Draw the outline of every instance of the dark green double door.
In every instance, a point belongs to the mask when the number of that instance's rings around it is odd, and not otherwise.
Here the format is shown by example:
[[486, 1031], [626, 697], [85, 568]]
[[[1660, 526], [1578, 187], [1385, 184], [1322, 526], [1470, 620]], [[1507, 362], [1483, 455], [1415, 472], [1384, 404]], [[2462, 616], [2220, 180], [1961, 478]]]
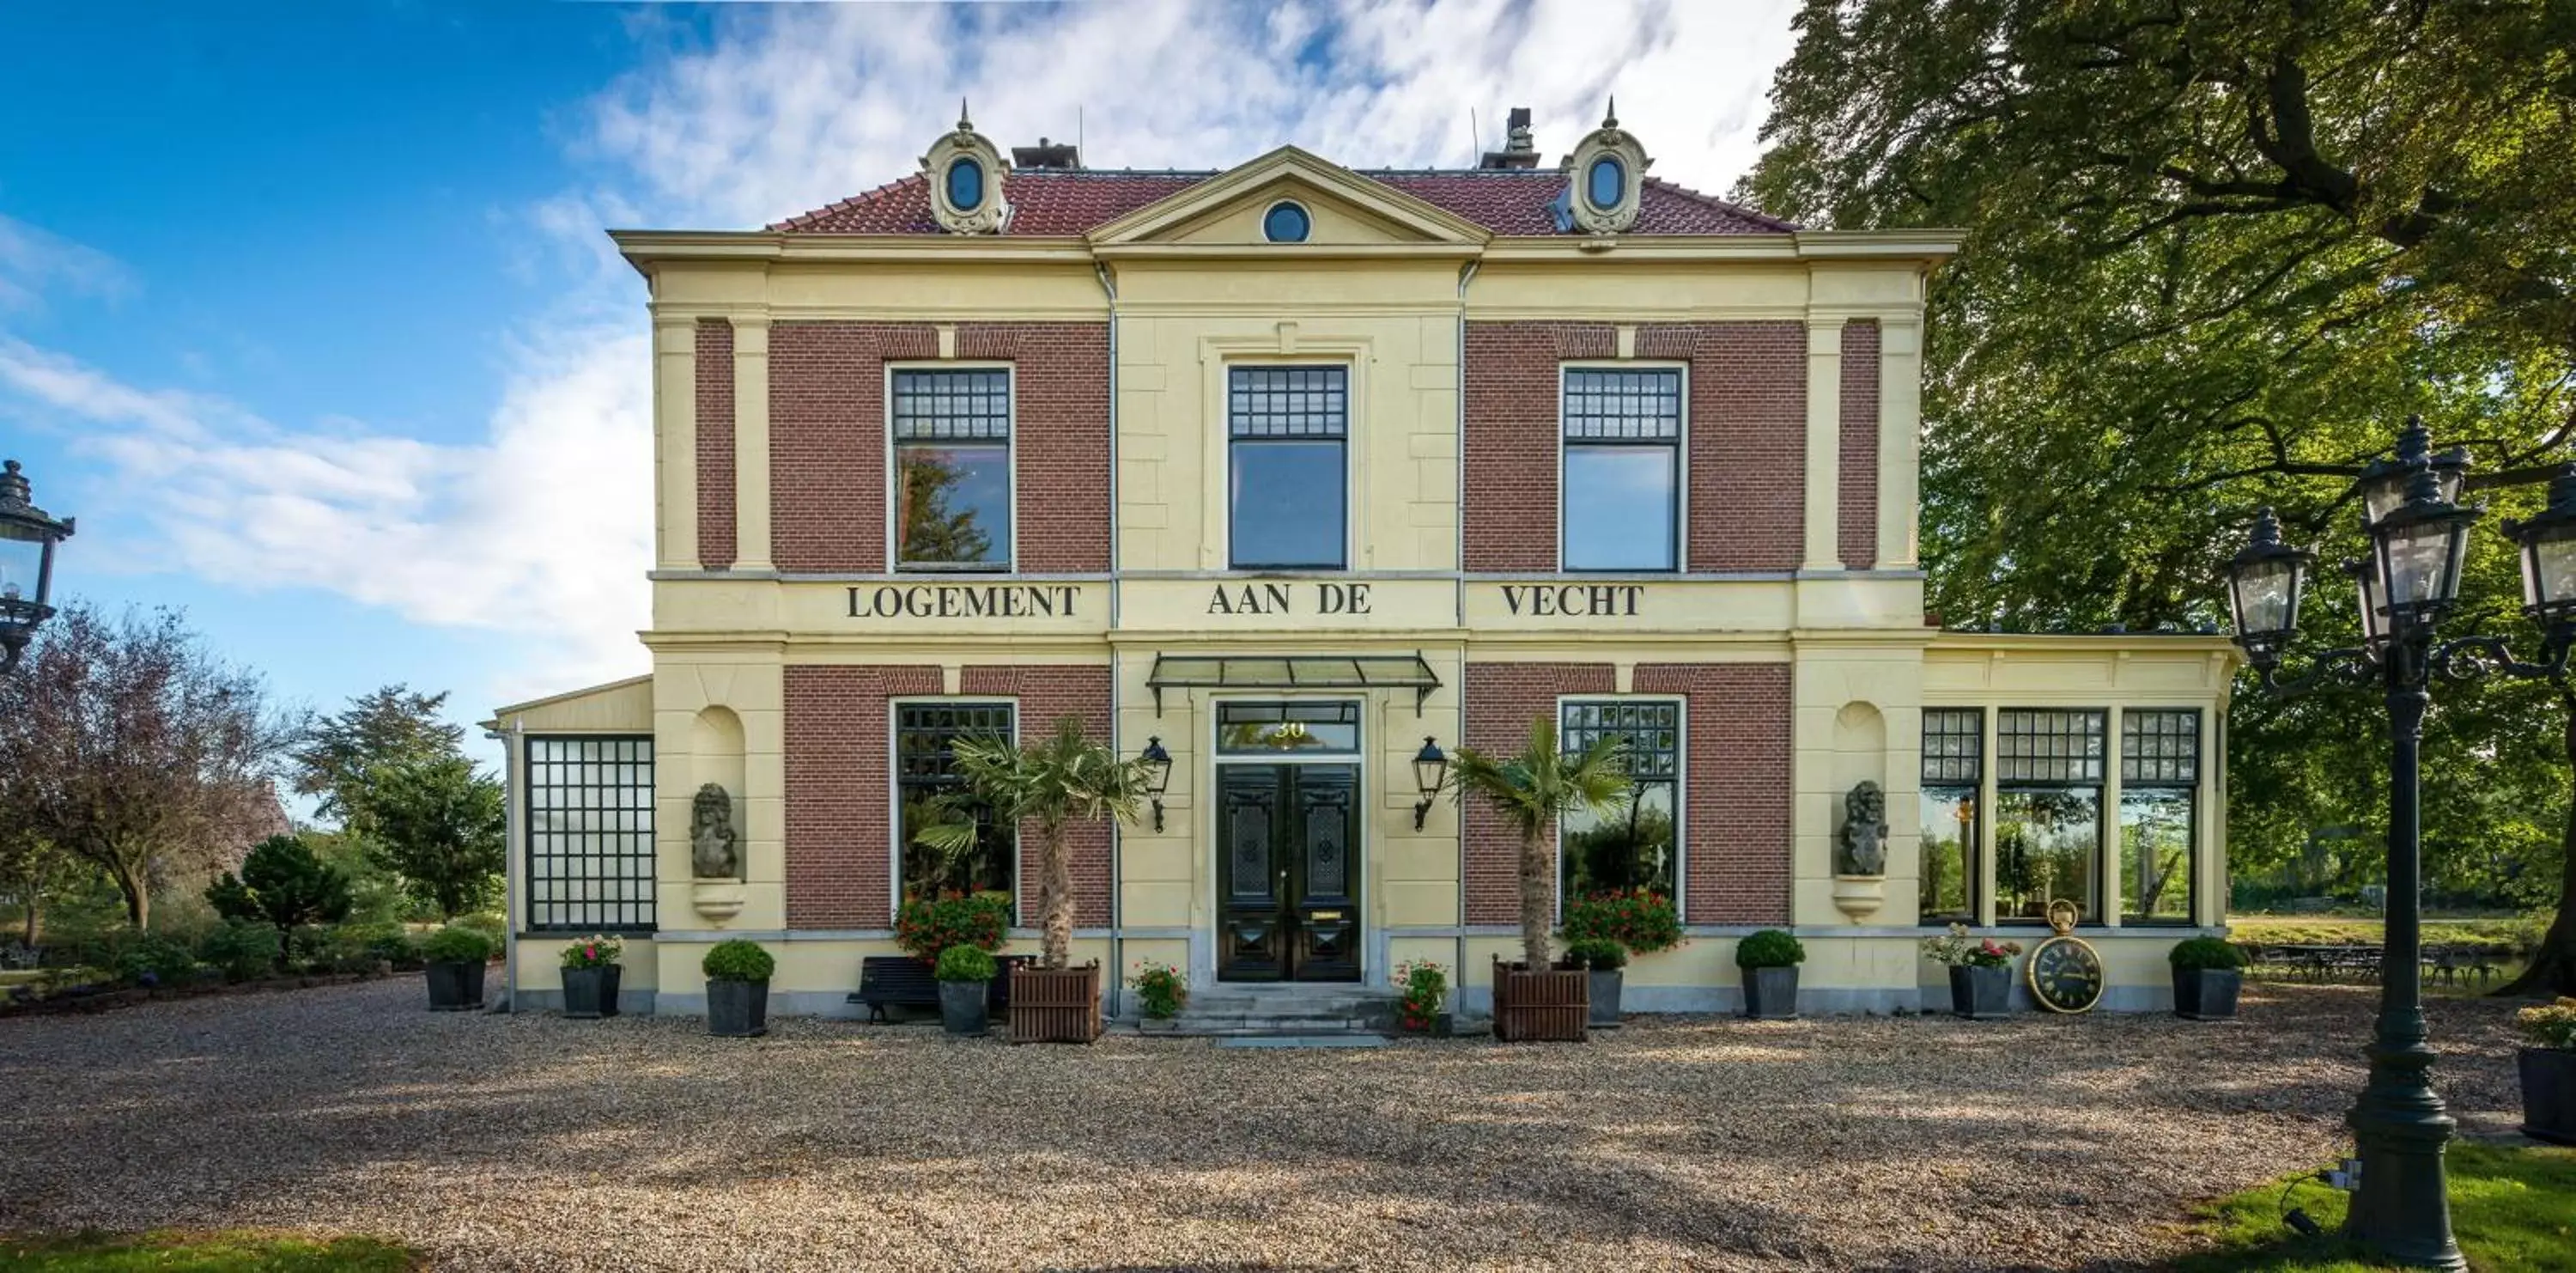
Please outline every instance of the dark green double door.
[[1357, 981], [1361, 976], [1358, 839], [1358, 766], [1315, 764], [1283, 765], [1233, 764], [1220, 766], [1218, 819], [1219, 978], [1230, 981]]

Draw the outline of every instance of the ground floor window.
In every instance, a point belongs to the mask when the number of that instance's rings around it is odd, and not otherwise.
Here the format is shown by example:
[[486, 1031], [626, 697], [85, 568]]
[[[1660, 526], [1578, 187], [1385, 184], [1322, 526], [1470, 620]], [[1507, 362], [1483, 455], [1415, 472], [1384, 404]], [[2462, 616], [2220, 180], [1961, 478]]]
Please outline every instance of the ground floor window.
[[2123, 712], [2121, 735], [2120, 876], [2122, 922], [2138, 924], [2191, 922], [2194, 906], [2196, 798], [2200, 713], [2196, 710], [2133, 710]]
[[2053, 900], [2074, 902], [2084, 922], [2100, 921], [2101, 798], [2106, 746], [2104, 712], [2097, 710], [2004, 710], [1996, 718], [1997, 806], [1994, 812], [1998, 922], [2044, 921]]
[[1559, 840], [1563, 897], [1580, 898], [1603, 892], [1648, 889], [1668, 898], [1676, 897], [1679, 865], [1680, 703], [1672, 700], [1570, 700], [1561, 704], [1560, 746], [1569, 753], [1580, 753], [1605, 736], [1623, 740], [1625, 763], [1633, 786], [1619, 808], [1604, 813], [1576, 812], [1561, 821]]
[[915, 842], [916, 833], [936, 817], [931, 801], [943, 794], [959, 791], [963, 783], [956, 771], [954, 745], [960, 738], [1014, 739], [1014, 706], [1007, 702], [936, 701], [896, 705], [894, 770], [899, 818], [902, 896], [906, 899], [983, 892], [1013, 892], [1016, 872], [1016, 829], [980, 813], [974, 846], [951, 857]]
[[653, 741], [648, 737], [531, 737], [526, 740], [528, 930], [650, 932], [655, 925], [654, 768]]
[[1922, 923], [1975, 922], [1978, 875], [1979, 791], [1983, 776], [1983, 709], [1935, 708], [1923, 712], [1921, 748], [1919, 915]]

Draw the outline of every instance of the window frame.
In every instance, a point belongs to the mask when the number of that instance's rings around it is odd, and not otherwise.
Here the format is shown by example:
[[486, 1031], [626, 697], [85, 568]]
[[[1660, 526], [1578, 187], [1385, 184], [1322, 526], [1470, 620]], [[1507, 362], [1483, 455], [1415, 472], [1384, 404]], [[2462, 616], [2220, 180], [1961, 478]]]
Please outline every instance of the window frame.
[[[2202, 791], [2210, 754], [2209, 711], [2197, 705], [2179, 706], [2122, 705], [2117, 755], [2123, 810], [2113, 810], [2107, 852], [2120, 866], [2120, 927], [2187, 927], [2199, 925], [2203, 845], [2200, 823], [2205, 802]], [[2184, 793], [2190, 803], [2184, 831], [2187, 836], [2184, 911], [2180, 917], [2127, 914], [2137, 895], [2125, 873], [2125, 800], [2132, 789]], [[2142, 716], [2185, 715], [2193, 720], [2191, 776], [2188, 780], [2131, 778], [2130, 723]]]
[[[1560, 361], [1556, 375], [1557, 401], [1554, 426], [1557, 514], [1556, 573], [1604, 576], [1637, 575], [1661, 578], [1686, 574], [1689, 566], [1687, 537], [1691, 465], [1691, 365], [1687, 360], [1657, 359], [1604, 360]], [[1576, 445], [1609, 449], [1632, 447], [1667, 446], [1673, 451], [1673, 492], [1668, 535], [1673, 564], [1666, 568], [1614, 567], [1577, 567], [1569, 564], [1569, 490], [1567, 482], [1567, 454]], [[1676, 436], [1671, 443], [1588, 440], [1577, 444], [1566, 436], [1569, 381], [1574, 372], [1636, 372], [1640, 371], [1673, 372], [1677, 377], [1678, 411]]]
[[[603, 934], [650, 937], [658, 931], [658, 855], [659, 775], [657, 738], [651, 733], [571, 733], [526, 733], [520, 739], [518, 784], [521, 803], [521, 844], [524, 893], [520, 901], [519, 932], [532, 937]], [[583, 857], [604, 861], [641, 861], [646, 869], [641, 877], [646, 893], [641, 905], [651, 918], [640, 924], [538, 922], [540, 905], [562, 908], [579, 905], [632, 906], [632, 902], [541, 901], [536, 895], [540, 881], [579, 881], [585, 877], [540, 875], [537, 845], [539, 833], [535, 793], [538, 789], [535, 744], [641, 743], [644, 748], [644, 830], [604, 833], [631, 837], [641, 835], [642, 850], [618, 853], [558, 854], [557, 861]], [[567, 784], [574, 788], [594, 788], [598, 784]], [[611, 789], [632, 790], [636, 787], [621, 785]], [[549, 790], [567, 786], [548, 783]], [[567, 763], [630, 763], [579, 761]]]
[[[1673, 781], [1674, 858], [1672, 899], [1678, 915], [1688, 918], [1690, 747], [1690, 698], [1685, 694], [1615, 693], [1562, 694], [1555, 697], [1553, 708], [1560, 749], [1564, 741], [1566, 707], [1575, 704], [1647, 703], [1672, 705], [1675, 709], [1675, 763]], [[1563, 818], [1558, 818], [1553, 832], [1552, 851], [1557, 918], [1561, 923], [1567, 898]]]
[[[1273, 357], [1228, 360], [1219, 368], [1218, 385], [1219, 404], [1217, 426], [1224, 444], [1224, 461], [1215, 474], [1224, 509], [1225, 570], [1274, 574], [1302, 572], [1347, 573], [1357, 556], [1355, 502], [1357, 487], [1355, 435], [1361, 412], [1355, 361], [1341, 357], [1307, 360]], [[1343, 407], [1340, 434], [1330, 439], [1340, 444], [1341, 501], [1338, 561], [1333, 564], [1248, 563], [1239, 558], [1238, 510], [1235, 498], [1238, 448], [1248, 443], [1254, 446], [1325, 440], [1311, 436], [1245, 437], [1237, 435], [1233, 403], [1237, 372], [1333, 370], [1341, 372]]]
[[[1951, 923], [1977, 924], [1983, 911], [1985, 836], [1989, 813], [1984, 788], [1990, 761], [1985, 749], [1988, 709], [1982, 705], [1940, 705], [1924, 705], [1918, 727], [1917, 837], [1918, 849], [1917, 895], [1918, 925], [1946, 928]], [[1922, 909], [1922, 887], [1926, 874], [1922, 866], [1923, 843], [1928, 837], [1919, 822], [1922, 802], [1927, 792], [1965, 790], [1973, 816], [1963, 848], [1964, 914], [1933, 917]], [[1976, 744], [1974, 777], [1966, 779], [1936, 778], [1927, 773], [1933, 760], [1919, 740], [1931, 735], [1927, 728], [1934, 713], [1961, 713], [1968, 717], [1973, 727], [1968, 736]]]
[[[1014, 747], [1020, 744], [1023, 712], [1017, 695], [940, 694], [899, 696], [887, 699], [885, 764], [888, 783], [886, 795], [889, 835], [889, 924], [899, 917], [904, 901], [903, 777], [900, 771], [903, 708], [937, 706], [1007, 706], [1011, 713], [1009, 740]], [[1012, 926], [1022, 926], [1022, 886], [1026, 848], [1018, 829], [1014, 826], [1012, 852]]]
[[[1303, 244], [1311, 241], [1314, 228], [1314, 218], [1311, 208], [1298, 199], [1279, 199], [1266, 206], [1259, 223], [1264, 242], [1274, 244]], [[1270, 218], [1283, 208], [1294, 209], [1304, 221], [1304, 233], [1296, 239], [1283, 239], [1272, 236], [1270, 232]]]
[[[2107, 807], [2111, 776], [2115, 774], [2116, 742], [2109, 724], [2110, 706], [2074, 706], [2045, 704], [2033, 706], [1997, 706], [1991, 709], [1994, 746], [1987, 763], [1991, 765], [1995, 808], [1981, 811], [1980, 838], [2000, 835], [2005, 793], [2036, 791], [2092, 791], [2094, 798], [2094, 843], [2090, 851], [2091, 896], [2078, 924], [2084, 927], [2106, 927], [2109, 918], [2102, 913], [2103, 885], [2111, 865], [2107, 857], [2117, 810]], [[2100, 769], [2091, 780], [2010, 779], [2005, 776], [2005, 717], [2017, 713], [2056, 713], [2094, 717], [2101, 725]], [[1997, 912], [1994, 919], [1995, 926], [2047, 926], [2045, 917], [2009, 916]], [[1999, 844], [1995, 853], [1996, 884], [1992, 904], [2000, 908], [2005, 893], [2000, 877], [2002, 862]]]
[[[928, 576], [1017, 574], [1020, 537], [1017, 467], [1020, 456], [1016, 364], [1006, 360], [950, 360], [890, 361], [884, 364], [881, 386], [881, 441], [883, 448], [885, 565], [888, 573]], [[901, 474], [899, 455], [904, 442], [896, 439], [896, 384], [901, 374], [924, 372], [987, 372], [998, 370], [1004, 373], [1006, 435], [1001, 441], [1005, 458], [1008, 553], [999, 564], [971, 563], [907, 563], [902, 560], [900, 536]], [[991, 445], [990, 441], [978, 439], [974, 445]]]

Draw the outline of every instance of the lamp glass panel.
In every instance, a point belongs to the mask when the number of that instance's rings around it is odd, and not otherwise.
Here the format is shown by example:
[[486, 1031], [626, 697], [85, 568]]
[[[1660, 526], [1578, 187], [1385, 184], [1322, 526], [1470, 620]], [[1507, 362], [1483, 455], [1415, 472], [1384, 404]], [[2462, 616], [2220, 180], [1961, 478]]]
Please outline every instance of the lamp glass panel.
[[2297, 588], [2298, 569], [2294, 561], [2284, 559], [2254, 563], [2239, 571], [2231, 582], [2238, 634], [2242, 636], [2264, 636], [2287, 632], [2292, 625]]
[[2405, 503], [2406, 474], [2401, 471], [2392, 475], [2373, 480], [2364, 488], [2365, 516], [2366, 524], [2375, 525], [2387, 515]]
[[38, 593], [45, 548], [43, 542], [0, 535], [0, 597], [33, 601], [39, 600]]
[[2357, 578], [2358, 604], [2364, 633], [2367, 640], [2374, 643], [2384, 640], [2387, 634], [2388, 616], [2379, 600], [2376, 573], [2364, 570]]
[[2530, 604], [2556, 606], [2576, 602], [2576, 526], [2550, 530], [2533, 544], [2526, 555], [2526, 599]]
[[2379, 536], [2378, 553], [2389, 606], [2402, 610], [2444, 604], [2456, 597], [2458, 550], [2466, 538], [2460, 528], [2435, 521], [2391, 529]]
[[1413, 761], [1418, 791], [1425, 795], [1435, 793], [1442, 784], [1446, 766], [1446, 761], [1418, 760]]

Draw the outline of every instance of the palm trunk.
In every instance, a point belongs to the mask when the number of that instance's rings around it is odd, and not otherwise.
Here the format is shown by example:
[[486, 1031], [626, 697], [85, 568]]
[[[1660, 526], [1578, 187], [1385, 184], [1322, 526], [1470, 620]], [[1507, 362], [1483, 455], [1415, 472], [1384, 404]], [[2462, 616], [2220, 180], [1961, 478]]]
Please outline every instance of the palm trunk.
[[1043, 913], [1042, 962], [1050, 971], [1069, 967], [1075, 911], [1070, 864], [1062, 826], [1050, 823], [1041, 828], [1041, 905]]
[[[2568, 819], [2562, 830], [2562, 875], [2556, 916], [2525, 971], [2495, 993], [2515, 996], [2541, 994], [2576, 996], [2576, 799], [2571, 799]], [[2563, 681], [2557, 684], [2563, 708], [2567, 711], [2563, 738], [2572, 773], [2576, 773], [2576, 691]]]
[[1550, 967], [1550, 932], [1553, 926], [1554, 881], [1550, 861], [1539, 834], [1530, 831], [1522, 836], [1520, 861], [1521, 915], [1526, 963], [1531, 972], [1541, 971]]

